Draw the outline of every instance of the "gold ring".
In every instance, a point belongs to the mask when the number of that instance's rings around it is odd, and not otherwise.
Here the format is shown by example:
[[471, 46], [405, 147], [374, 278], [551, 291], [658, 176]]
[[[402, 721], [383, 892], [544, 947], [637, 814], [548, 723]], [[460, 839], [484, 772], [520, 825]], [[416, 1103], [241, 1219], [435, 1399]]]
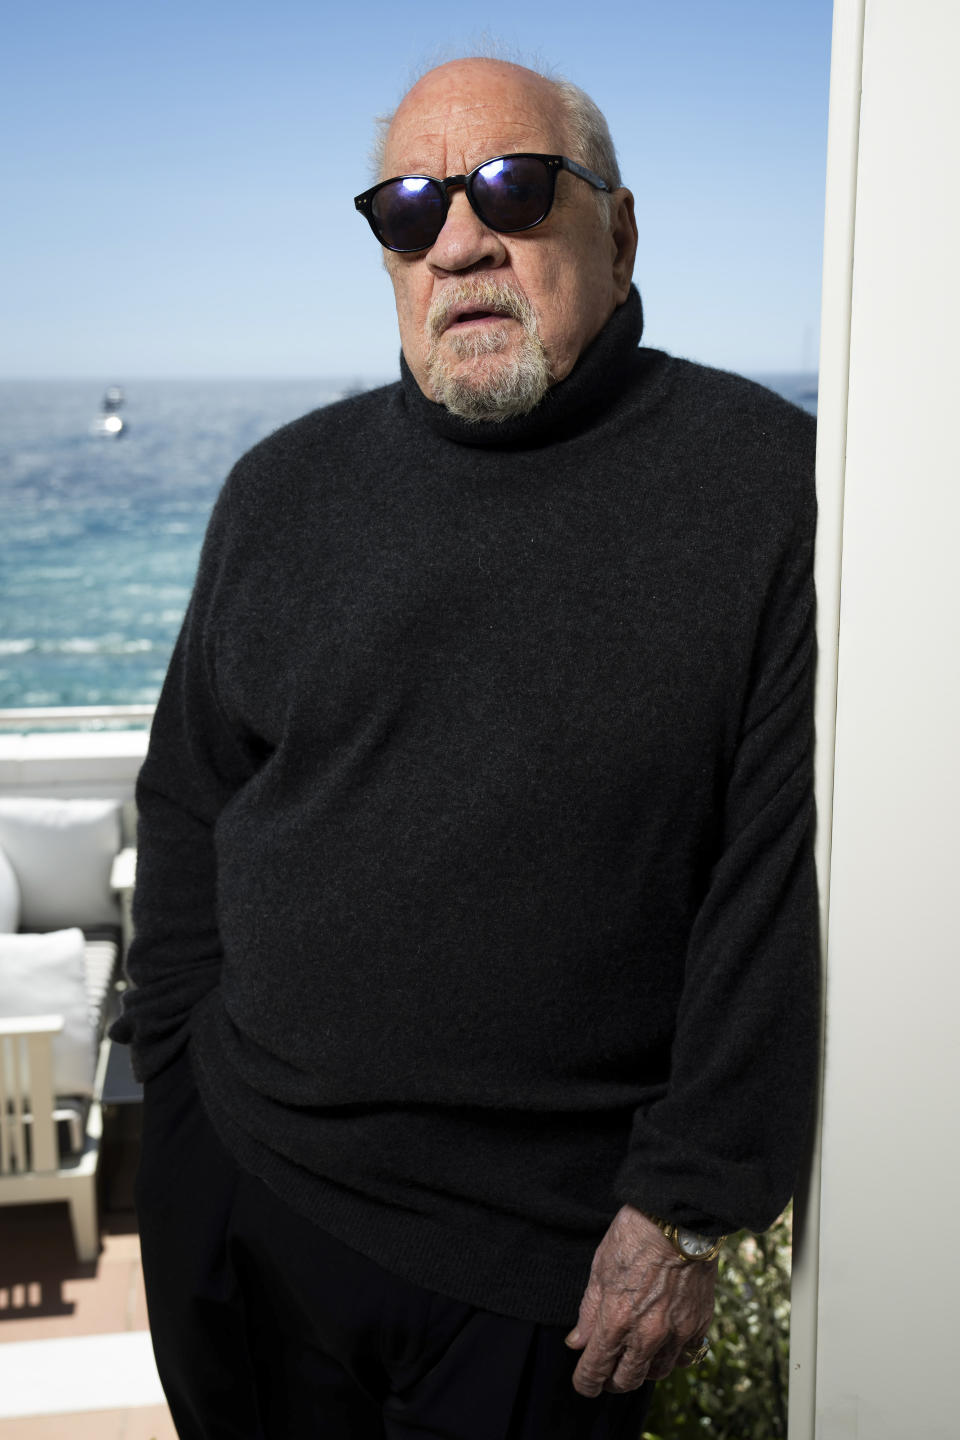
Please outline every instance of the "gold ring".
[[689, 1365], [698, 1365], [705, 1359], [710, 1349], [710, 1341], [708, 1336], [705, 1336], [697, 1348], [691, 1351], [688, 1347]]

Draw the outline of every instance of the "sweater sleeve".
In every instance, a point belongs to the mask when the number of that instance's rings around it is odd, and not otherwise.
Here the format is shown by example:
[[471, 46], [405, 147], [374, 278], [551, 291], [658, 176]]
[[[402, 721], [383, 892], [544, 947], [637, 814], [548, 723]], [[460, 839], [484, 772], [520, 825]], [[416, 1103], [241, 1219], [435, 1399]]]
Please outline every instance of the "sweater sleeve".
[[794, 1187], [811, 1115], [818, 1056], [818, 907], [813, 845], [813, 686], [815, 662], [815, 611], [813, 587], [814, 502], [811, 495], [808, 514], [785, 546], [768, 591], [756, 639], [749, 689], [726, 787], [720, 845], [689, 939], [667, 1094], [635, 1115], [628, 1154], [617, 1178], [616, 1199], [707, 1234], [766, 1229], [783, 1209]]
[[229, 562], [229, 500], [226, 487], [213, 511], [203, 547], [194, 590], [155, 713], [146, 759], [137, 780], [138, 847], [134, 910], [134, 938], [126, 961], [130, 986], [124, 994], [123, 1012], [110, 1031], [112, 1039], [132, 1045], [134, 1073], [146, 1080], [166, 1066], [186, 1042], [190, 1012], [218, 983], [222, 956], [217, 921], [214, 827], [218, 814], [252, 772], [250, 748], [233, 732], [218, 703], [211, 641], [219, 596], [225, 588]]

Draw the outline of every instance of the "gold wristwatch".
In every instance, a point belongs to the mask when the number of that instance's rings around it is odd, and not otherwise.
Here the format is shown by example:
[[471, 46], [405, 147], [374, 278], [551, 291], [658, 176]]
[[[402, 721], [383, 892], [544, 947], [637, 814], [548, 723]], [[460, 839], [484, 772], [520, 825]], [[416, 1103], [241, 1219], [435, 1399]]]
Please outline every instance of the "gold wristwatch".
[[650, 1220], [660, 1228], [683, 1261], [690, 1263], [711, 1261], [717, 1256], [727, 1236], [711, 1237], [700, 1234], [688, 1228], [668, 1222], [648, 1213], [644, 1212]]

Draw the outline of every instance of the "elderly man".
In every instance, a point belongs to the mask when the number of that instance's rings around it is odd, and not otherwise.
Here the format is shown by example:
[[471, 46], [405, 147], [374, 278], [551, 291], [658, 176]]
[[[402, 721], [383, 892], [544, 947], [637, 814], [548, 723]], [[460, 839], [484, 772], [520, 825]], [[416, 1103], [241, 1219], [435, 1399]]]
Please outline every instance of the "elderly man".
[[400, 382], [309, 415], [258, 445], [234, 470], [217, 504], [139, 783], [141, 829], [132, 989], [115, 1034], [132, 1043], [147, 1092], [138, 1201], [155, 1350], [180, 1437], [446, 1437], [450, 1440], [579, 1440], [638, 1435], [652, 1381], [695, 1359], [708, 1329], [720, 1237], [774, 1220], [794, 1182], [815, 1072], [815, 882], [811, 851], [812, 421], [758, 386], [640, 348], [641, 304], [631, 279], [638, 231], [602, 116], [582, 92], [502, 61], [462, 60], [431, 71], [407, 94], [386, 131], [380, 182], [357, 197], [393, 280], [402, 346]]

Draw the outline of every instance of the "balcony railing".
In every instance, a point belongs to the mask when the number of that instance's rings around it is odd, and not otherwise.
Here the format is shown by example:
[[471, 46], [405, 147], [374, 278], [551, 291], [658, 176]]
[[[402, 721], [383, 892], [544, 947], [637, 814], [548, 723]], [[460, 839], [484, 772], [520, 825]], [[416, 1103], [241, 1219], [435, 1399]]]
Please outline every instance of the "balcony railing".
[[147, 729], [151, 723], [155, 707], [151, 705], [115, 705], [83, 707], [32, 707], [0, 709], [0, 733], [27, 734], [41, 732], [90, 732]]

